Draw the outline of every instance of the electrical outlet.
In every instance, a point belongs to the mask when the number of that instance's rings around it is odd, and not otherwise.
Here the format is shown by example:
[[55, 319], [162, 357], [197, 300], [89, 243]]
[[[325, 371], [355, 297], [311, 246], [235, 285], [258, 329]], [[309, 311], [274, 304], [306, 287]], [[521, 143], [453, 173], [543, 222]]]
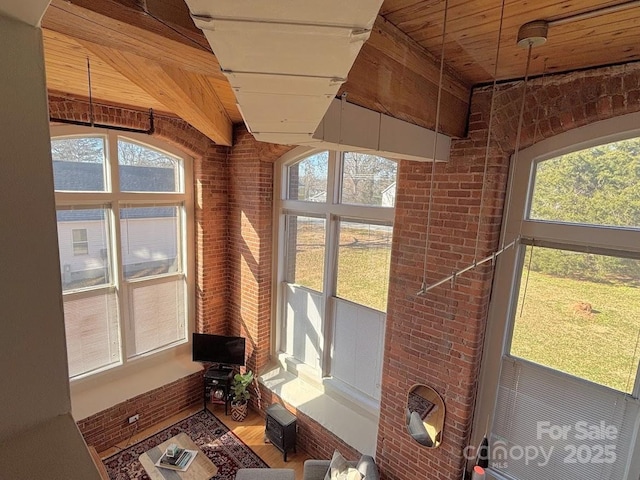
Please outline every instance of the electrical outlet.
[[136, 414], [128, 418], [128, 423], [131, 424], [132, 424], [138, 421], [139, 419], [140, 414]]

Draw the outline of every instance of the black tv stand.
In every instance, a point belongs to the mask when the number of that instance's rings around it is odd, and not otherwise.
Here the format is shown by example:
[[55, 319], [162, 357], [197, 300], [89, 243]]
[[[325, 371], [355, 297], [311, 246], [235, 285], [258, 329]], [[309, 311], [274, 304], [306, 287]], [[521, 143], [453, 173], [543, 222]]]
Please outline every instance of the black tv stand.
[[233, 369], [227, 366], [215, 364], [207, 369], [204, 374], [203, 401], [203, 410], [207, 410], [207, 401], [216, 404], [225, 404], [225, 415], [228, 415], [228, 407], [231, 400], [231, 389], [233, 377]]

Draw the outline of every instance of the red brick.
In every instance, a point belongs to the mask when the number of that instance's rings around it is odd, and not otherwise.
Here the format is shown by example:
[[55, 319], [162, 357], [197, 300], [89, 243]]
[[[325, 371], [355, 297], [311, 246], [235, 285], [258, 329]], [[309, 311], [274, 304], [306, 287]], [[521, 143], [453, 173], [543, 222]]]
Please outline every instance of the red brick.
[[[454, 290], [445, 284], [420, 297], [413, 295], [422, 282], [427, 228], [426, 221], [433, 165], [402, 160], [399, 165], [383, 374], [381, 406], [376, 458], [384, 478], [399, 480], [426, 478], [461, 479], [463, 462], [459, 452], [467, 445], [471, 427], [492, 276], [488, 264], [457, 279]], [[257, 143], [244, 127], [234, 129], [234, 148], [218, 147], [179, 119], [158, 116], [158, 136], [187, 151], [195, 160], [197, 195], [197, 329], [203, 331], [247, 335], [248, 368], [259, 372], [269, 361], [271, 339], [272, 211], [273, 162], [291, 147]], [[468, 138], [453, 141], [449, 163], [435, 165], [427, 279], [431, 283], [497, 250], [510, 156], [514, 152], [523, 83], [498, 85], [486, 179], [484, 173], [491, 88], [473, 90]], [[580, 125], [640, 110], [640, 67], [626, 66], [548, 77], [531, 80], [521, 138], [521, 148]], [[199, 401], [201, 380], [192, 376], [159, 391], [154, 391], [79, 422], [88, 439], [103, 445], [129, 434], [124, 419], [138, 407], [157, 413]], [[404, 401], [408, 388], [415, 383], [428, 383], [443, 396], [447, 410], [442, 447], [435, 450], [419, 449], [404, 431]], [[353, 459], [359, 454], [301, 412], [296, 412], [300, 426], [299, 445], [315, 458], [329, 458], [336, 447]], [[145, 114], [111, 107], [97, 112], [96, 121], [110, 120], [123, 125], [139, 127], [145, 125]], [[87, 117], [87, 104], [53, 96], [50, 111], [67, 118]], [[262, 408], [281, 399], [262, 388]], [[481, 196], [483, 203], [481, 223], [478, 227]]]

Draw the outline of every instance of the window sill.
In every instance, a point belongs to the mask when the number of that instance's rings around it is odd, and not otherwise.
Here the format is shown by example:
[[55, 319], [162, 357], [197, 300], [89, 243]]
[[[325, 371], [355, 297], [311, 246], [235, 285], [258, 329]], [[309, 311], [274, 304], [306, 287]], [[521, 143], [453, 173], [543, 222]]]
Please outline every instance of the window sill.
[[342, 396], [333, 395], [330, 389], [325, 389], [322, 384], [315, 380], [308, 382], [288, 372], [283, 366], [278, 364], [259, 377], [259, 382], [295, 408], [319, 423], [349, 445], [363, 454], [375, 456], [378, 429], [379, 411], [374, 412], [355, 403], [347, 400]]
[[202, 364], [192, 361], [190, 345], [183, 345], [176, 348], [164, 351], [152, 356], [141, 358], [130, 362], [123, 366], [112, 369], [87, 377], [71, 381], [70, 386], [73, 418], [77, 421], [114, 406], [127, 400], [175, 381], [202, 370]]

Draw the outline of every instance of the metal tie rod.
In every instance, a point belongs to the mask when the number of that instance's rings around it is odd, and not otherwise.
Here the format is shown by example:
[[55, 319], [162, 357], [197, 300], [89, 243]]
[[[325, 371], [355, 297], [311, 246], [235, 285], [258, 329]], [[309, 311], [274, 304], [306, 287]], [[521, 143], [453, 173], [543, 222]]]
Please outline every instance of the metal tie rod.
[[514, 246], [518, 242], [519, 237], [508, 244], [492, 254], [481, 260], [477, 262], [476, 261], [463, 269], [453, 273], [447, 277], [429, 286], [421, 288], [417, 293], [418, 296], [424, 295], [429, 291], [441, 285], [450, 281], [455, 282], [455, 278], [470, 270], [489, 261], [495, 261], [496, 257], [501, 254], [506, 250]]

